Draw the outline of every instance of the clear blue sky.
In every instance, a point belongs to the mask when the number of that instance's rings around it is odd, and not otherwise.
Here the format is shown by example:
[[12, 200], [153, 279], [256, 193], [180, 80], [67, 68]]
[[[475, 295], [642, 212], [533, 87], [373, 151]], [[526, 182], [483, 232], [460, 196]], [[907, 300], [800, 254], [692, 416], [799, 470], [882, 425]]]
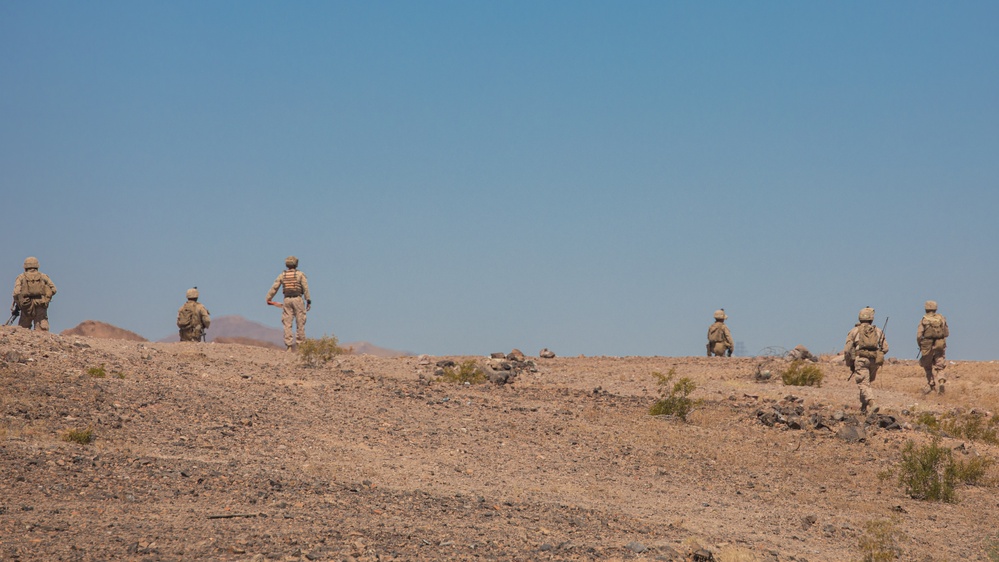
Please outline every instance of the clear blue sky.
[[951, 325], [951, 359], [997, 359], [996, 248], [999, 233], [999, 2], [598, 2], [574, 1], [510, 2], [2, 2], [0, 8], [0, 183], [4, 200], [0, 262], [11, 287], [25, 257], [34, 254], [60, 289], [50, 311], [54, 332], [99, 319], [155, 339], [171, 334], [186, 288], [196, 284], [213, 316], [236, 314], [277, 327], [280, 312], [263, 301], [287, 254], [298, 255], [314, 296], [307, 330], [419, 353], [470, 354], [548, 347], [561, 355], [701, 355], [713, 310], [725, 307], [734, 336], [751, 355], [768, 346], [837, 351], [863, 305], [875, 306], [879, 325], [887, 314], [891, 355], [912, 359], [923, 300], [936, 299]]

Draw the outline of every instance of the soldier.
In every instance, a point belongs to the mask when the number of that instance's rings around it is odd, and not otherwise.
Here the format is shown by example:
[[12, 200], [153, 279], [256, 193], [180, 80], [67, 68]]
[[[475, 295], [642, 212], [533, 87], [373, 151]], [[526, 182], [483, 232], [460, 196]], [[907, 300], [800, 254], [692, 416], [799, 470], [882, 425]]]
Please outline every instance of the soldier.
[[728, 318], [723, 309], [718, 309], [714, 314], [715, 322], [709, 327], [707, 335], [708, 339], [707, 347], [707, 356], [721, 356], [726, 355], [731, 358], [734, 347], [734, 343], [729, 329], [723, 322]]
[[[305, 342], [305, 328], [307, 312], [311, 309], [311, 302], [307, 279], [304, 273], [297, 270], [298, 260], [295, 256], [290, 256], [284, 261], [287, 269], [278, 276], [267, 295], [267, 305], [283, 306], [282, 321], [284, 328], [284, 341], [286, 345], [286, 351], [292, 351], [296, 341], [292, 331], [293, 320], [297, 325], [297, 345]], [[283, 285], [283, 305], [272, 301], [278, 290]]]
[[49, 303], [57, 291], [55, 286], [47, 275], [38, 271], [39, 265], [38, 259], [34, 257], [27, 257], [23, 265], [25, 271], [16, 278], [13, 294], [12, 312], [20, 314], [19, 327], [49, 331], [47, 312]]
[[920, 364], [924, 369], [928, 384], [927, 394], [937, 389], [943, 395], [946, 380], [942, 375], [946, 365], [945, 355], [946, 339], [949, 335], [949, 328], [945, 317], [937, 312], [937, 302], [929, 300], [925, 302], [925, 314], [921, 320], [917, 329], [917, 342], [921, 356]]
[[211, 321], [209, 313], [205, 306], [198, 302], [199, 293], [196, 287], [186, 291], [187, 302], [179, 309], [178, 314], [177, 324], [179, 331], [180, 341], [200, 341], [206, 331], [209, 327]]
[[860, 311], [858, 316], [859, 324], [854, 327], [848, 335], [844, 349], [844, 357], [853, 357], [854, 365], [853, 370], [856, 374], [862, 413], [875, 413], [880, 410], [875, 404], [871, 385], [875, 380], [878, 369], [883, 363], [885, 355], [888, 351], [889, 347], [882, 330], [873, 324], [875, 311], [871, 307], [866, 307]]
[[819, 358], [812, 353], [803, 345], [799, 344], [793, 349], [787, 353], [786, 358], [791, 361], [799, 360], [802, 361], [818, 362]]

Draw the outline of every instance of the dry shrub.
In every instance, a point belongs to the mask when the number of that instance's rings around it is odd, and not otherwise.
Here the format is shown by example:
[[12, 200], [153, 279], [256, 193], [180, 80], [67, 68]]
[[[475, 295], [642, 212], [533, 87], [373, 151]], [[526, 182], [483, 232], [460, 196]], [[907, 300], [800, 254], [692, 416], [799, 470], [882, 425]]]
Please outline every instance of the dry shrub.
[[485, 382], [488, 380], [485, 373], [475, 360], [469, 359], [460, 364], [456, 370], [454, 367], [448, 367], [444, 369], [444, 373], [441, 375], [441, 379], [450, 382], [476, 384]]
[[799, 360], [795, 360], [780, 374], [784, 385], [797, 386], [811, 386], [820, 387], [824, 376], [823, 372], [817, 365]]
[[69, 442], [74, 442], [82, 445], [86, 445], [90, 443], [94, 440], [94, 433], [93, 428], [89, 427], [81, 429], [72, 428], [65, 431], [63, 435], [63, 440]]
[[863, 562], [888, 562], [898, 559], [902, 553], [899, 543], [903, 536], [899, 529], [896, 521], [882, 520], [873, 520], [865, 523], [863, 535], [859, 538], [858, 545], [863, 555]]
[[303, 342], [298, 345], [298, 352], [300, 360], [304, 367], [319, 367], [331, 361], [337, 356], [351, 353], [350, 348], [344, 348], [339, 345], [338, 340], [334, 335], [324, 336], [318, 339], [308, 338]]
[[956, 502], [955, 486], [958, 480], [952, 453], [948, 448], [941, 446], [939, 438], [934, 438], [932, 443], [917, 447], [913, 441], [909, 440], [903, 449], [901, 462], [898, 467], [898, 482], [910, 497], [927, 501]]
[[86, 374], [91, 377], [96, 378], [104, 378], [108, 375], [103, 364], [98, 367], [91, 367], [86, 370]]

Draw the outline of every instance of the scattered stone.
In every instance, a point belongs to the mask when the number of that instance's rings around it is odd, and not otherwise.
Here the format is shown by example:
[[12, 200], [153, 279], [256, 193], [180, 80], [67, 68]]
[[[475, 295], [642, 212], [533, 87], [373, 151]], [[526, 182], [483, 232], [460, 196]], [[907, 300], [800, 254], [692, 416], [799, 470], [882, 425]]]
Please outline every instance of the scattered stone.
[[437, 361], [436, 366], [443, 369], [447, 368], [456, 367], [456, 362], [450, 359], [446, 359]]
[[866, 441], [866, 433], [863, 427], [859, 425], [848, 424], [841, 427], [837, 433], [837, 437], [851, 443], [856, 443]]
[[525, 354], [521, 350], [514, 348], [510, 353], [505, 356], [505, 358], [511, 361], [523, 362], [526, 358]]
[[814, 515], [809, 515], [802, 518], [802, 529], [806, 531], [810, 529], [817, 521], [817, 517]]
[[627, 543], [626, 548], [636, 553], [643, 553], [648, 550], [642, 543], [635, 541]]
[[556, 357], [556, 354], [548, 349], [549, 348], [543, 348], [539, 353], [539, 357], [542, 358], [547, 359], [551, 359]]
[[421, 365], [427, 365], [431, 364], [431, 360], [429, 356], [425, 354], [418, 356], [418, 364]]
[[700, 548], [692, 554], [692, 558], [694, 562], [713, 562], [715, 559], [712, 553], [704, 548]]

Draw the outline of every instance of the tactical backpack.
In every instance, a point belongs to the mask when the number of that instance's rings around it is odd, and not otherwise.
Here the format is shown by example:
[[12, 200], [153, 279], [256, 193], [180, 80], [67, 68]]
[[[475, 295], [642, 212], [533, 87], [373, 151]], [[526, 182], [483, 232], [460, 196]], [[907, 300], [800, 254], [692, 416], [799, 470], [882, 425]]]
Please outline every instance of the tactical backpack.
[[22, 292], [22, 296], [26, 296], [35, 299], [40, 298], [47, 295], [48, 291], [48, 287], [41, 273], [36, 270], [34, 271], [28, 271], [24, 273]]
[[200, 326], [200, 316], [198, 313], [196, 303], [188, 302], [179, 310], [177, 322], [178, 329], [186, 330], [190, 330]]
[[721, 343], [727, 341], [724, 332], [724, 324], [720, 322], [715, 322], [709, 329], [708, 334], [708, 338], [711, 343]]
[[283, 288], [283, 295], [286, 297], [297, 297], [303, 295], [302, 285], [299, 280], [298, 276], [299, 272], [296, 270], [286, 270], [283, 274], [282, 280]]
[[938, 339], [947, 337], [945, 323], [943, 317], [938, 314], [924, 316], [922, 321], [923, 325], [923, 338]]
[[879, 349], [880, 345], [880, 337], [877, 328], [871, 324], [864, 323], [859, 327], [859, 331], [856, 338], [857, 348], [866, 351], [875, 351]]

